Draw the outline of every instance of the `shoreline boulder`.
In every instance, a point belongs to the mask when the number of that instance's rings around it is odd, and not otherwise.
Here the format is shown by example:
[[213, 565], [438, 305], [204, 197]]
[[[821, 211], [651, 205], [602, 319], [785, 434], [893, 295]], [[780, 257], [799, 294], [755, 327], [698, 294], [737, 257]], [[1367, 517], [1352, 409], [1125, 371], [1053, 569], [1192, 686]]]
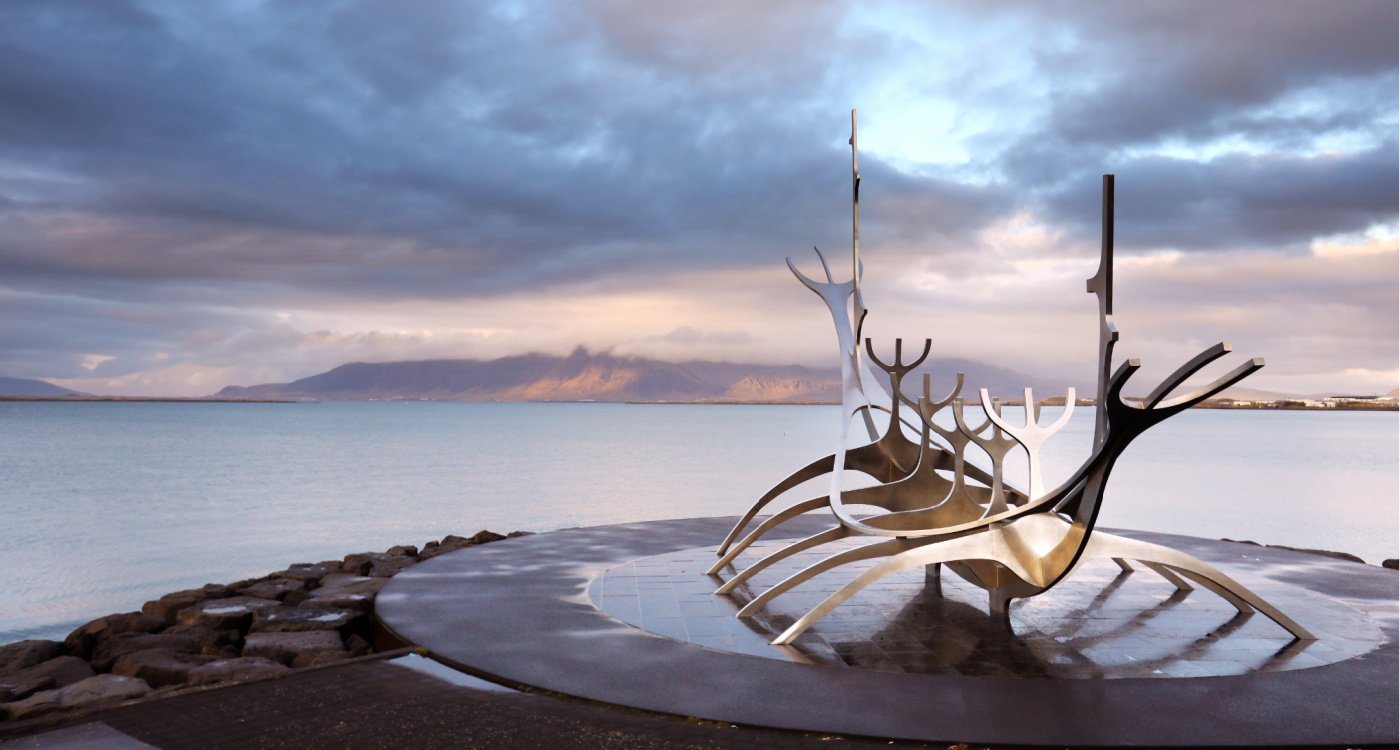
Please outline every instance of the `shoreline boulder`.
[[240, 595], [280, 601], [284, 601], [290, 598], [298, 599], [291, 604], [296, 604], [306, 596], [306, 583], [301, 580], [285, 578], [277, 578], [253, 584], [241, 590]]
[[187, 683], [190, 672], [201, 666], [218, 660], [218, 657], [201, 654], [183, 653], [161, 648], [154, 648], [122, 655], [112, 667], [112, 674], [140, 678], [150, 686], [156, 688], [173, 685], [183, 685]]
[[142, 697], [151, 692], [151, 687], [142, 680], [134, 677], [105, 674], [87, 678], [64, 687], [37, 693], [22, 701], [0, 705], [0, 717], [11, 720], [31, 718], [67, 709], [111, 704]]
[[363, 612], [372, 612], [375, 597], [388, 579], [357, 576], [345, 573], [338, 573], [324, 577], [321, 587], [308, 592], [307, 597], [296, 606], [305, 608], [351, 610]]
[[206, 685], [228, 682], [240, 682], [282, 675], [291, 671], [288, 667], [280, 663], [261, 657], [237, 657], [210, 662], [191, 670], [188, 677], [188, 684], [193, 686]]
[[284, 664], [290, 664], [299, 656], [304, 655], [303, 663], [317, 656], [348, 651], [338, 634], [331, 630], [311, 630], [309, 631], [252, 633], [247, 636], [242, 653], [243, 657], [261, 657]]
[[362, 611], [325, 608], [283, 607], [258, 612], [250, 628], [250, 635], [254, 633], [281, 632], [295, 632], [325, 630], [332, 631], [343, 635], [362, 629], [365, 624], [366, 614]]
[[85, 660], [72, 656], [59, 656], [10, 673], [0, 677], [0, 693], [5, 696], [5, 701], [21, 700], [39, 692], [66, 687], [95, 675], [92, 668]]
[[164, 649], [174, 652], [194, 654], [199, 651], [194, 637], [186, 634], [174, 634], [165, 632], [152, 634], [142, 633], [127, 633], [119, 634], [105, 641], [94, 650], [90, 665], [98, 672], [110, 672], [117, 661], [125, 655], [150, 649]]
[[244, 596], [236, 596], [215, 600], [206, 600], [178, 613], [177, 622], [182, 625], [203, 625], [216, 630], [226, 630], [235, 629], [241, 632], [246, 631], [250, 625], [256, 612], [282, 605], [275, 600]]
[[94, 649], [103, 641], [115, 635], [128, 632], [153, 633], [163, 629], [167, 623], [163, 617], [133, 612], [110, 615], [96, 619], [76, 629], [65, 638], [64, 644], [72, 655], [85, 660], [90, 658]]
[[16, 672], [60, 656], [65, 655], [67, 649], [64, 644], [56, 641], [31, 639], [0, 646], [0, 677]]
[[178, 612], [205, 600], [224, 598], [234, 595], [235, 591], [230, 586], [210, 583], [200, 588], [174, 592], [161, 596], [158, 600], [148, 601], [142, 607], [142, 613], [164, 618], [168, 625], [175, 624]]

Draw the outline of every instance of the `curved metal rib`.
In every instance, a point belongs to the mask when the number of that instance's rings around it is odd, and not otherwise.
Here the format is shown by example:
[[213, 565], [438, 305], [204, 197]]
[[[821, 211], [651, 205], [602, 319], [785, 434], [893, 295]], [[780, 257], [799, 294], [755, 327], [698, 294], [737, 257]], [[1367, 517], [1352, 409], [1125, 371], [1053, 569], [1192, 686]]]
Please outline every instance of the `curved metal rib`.
[[1090, 540], [1083, 554], [1091, 559], [1116, 556], [1169, 567], [1228, 600], [1243, 613], [1253, 607], [1301, 640], [1316, 640], [1315, 636], [1241, 584], [1212, 566], [1190, 555], [1165, 546], [1103, 534], [1096, 534]]
[[741, 518], [725, 538], [717, 550], [717, 555], [725, 555], [733, 541], [748, 523], [769, 503], [787, 491], [807, 481], [824, 475], [830, 471], [834, 456], [829, 455], [811, 463], [782, 480], [761, 497]]
[[736, 617], [750, 617], [759, 609], [778, 596], [822, 573], [849, 563], [880, 557], [887, 557], [934, 541], [897, 538], [866, 545], [837, 553], [821, 560], [774, 585], [752, 600], [737, 613]]
[[802, 502], [773, 515], [767, 519], [723, 556], [712, 568], [707, 571], [706, 575], [717, 575], [725, 566], [730, 564], [735, 558], [765, 534], [790, 519], [807, 512], [827, 507], [828, 499], [825, 495], [817, 498]]
[[1265, 366], [1265, 360], [1261, 358], [1253, 358], [1247, 363], [1204, 387], [1183, 396], [1163, 402], [1155, 408], [1172, 410], [1172, 413], [1189, 408], [1220, 392]]
[[793, 543], [757, 561], [718, 588], [714, 594], [727, 594], [762, 570], [781, 560], [808, 549], [847, 537], [855, 533], [841, 526], [837, 526]]
[[1167, 394], [1179, 386], [1192, 375], [1211, 362], [1233, 351], [1230, 342], [1221, 342], [1197, 355], [1166, 378], [1150, 393], [1143, 403], [1146, 408], [1155, 408]]
[[841, 603], [873, 583], [891, 574], [922, 565], [969, 559], [982, 559], [1001, 563], [1014, 570], [1021, 567], [1019, 562], [990, 541], [997, 530], [934, 543], [897, 554], [869, 569], [824, 600], [772, 641], [773, 646], [789, 644], [812, 625]]
[[[845, 468], [867, 474], [882, 482], [891, 482], [907, 476], [917, 467], [919, 447], [905, 438], [892, 418], [890, 427], [878, 441], [853, 449], [846, 454]], [[762, 508], [782, 494], [808, 480], [829, 474], [836, 459], [834, 453], [817, 460], [787, 478], [771, 489], [741, 518], [717, 550], [718, 555], [723, 556], [731, 552], [730, 546], [743, 528], [749, 524]]]

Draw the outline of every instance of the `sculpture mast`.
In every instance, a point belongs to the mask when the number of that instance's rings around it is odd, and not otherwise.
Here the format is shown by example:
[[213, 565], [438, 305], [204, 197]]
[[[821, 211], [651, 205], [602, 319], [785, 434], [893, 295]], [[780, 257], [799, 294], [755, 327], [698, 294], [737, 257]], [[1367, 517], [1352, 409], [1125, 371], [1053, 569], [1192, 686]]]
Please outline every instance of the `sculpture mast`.
[[849, 141], [852, 151], [853, 222], [853, 238], [852, 265], [854, 284], [854, 298], [853, 319], [855, 323], [855, 335], [858, 353], [864, 319], [867, 312], [860, 291], [861, 265], [859, 254], [859, 192], [860, 176], [858, 168], [857, 109], [851, 109], [851, 126], [852, 134]]
[[1103, 444], [1107, 429], [1107, 414], [1105, 406], [1112, 365], [1113, 349], [1118, 339], [1118, 332], [1113, 320], [1113, 261], [1114, 239], [1114, 175], [1106, 173], [1103, 177], [1101, 259], [1097, 274], [1086, 281], [1087, 291], [1097, 295], [1100, 309], [1100, 336], [1096, 399], [1095, 448]]

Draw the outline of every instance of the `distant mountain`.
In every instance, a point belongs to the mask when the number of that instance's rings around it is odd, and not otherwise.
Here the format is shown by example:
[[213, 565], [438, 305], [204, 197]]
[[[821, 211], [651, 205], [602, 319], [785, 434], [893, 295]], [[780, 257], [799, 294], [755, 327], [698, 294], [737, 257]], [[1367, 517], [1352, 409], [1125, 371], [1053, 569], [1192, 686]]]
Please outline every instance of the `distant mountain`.
[[[215, 397], [334, 400], [425, 399], [460, 401], [840, 401], [840, 374], [838, 369], [817, 369], [796, 365], [777, 366], [698, 361], [673, 363], [643, 358], [591, 354], [581, 348], [566, 358], [535, 353], [490, 360], [439, 360], [347, 364], [321, 374], [286, 383], [224, 388]], [[1058, 383], [1028, 378], [1012, 371], [966, 360], [943, 360], [931, 366], [933, 398], [943, 398], [951, 388], [958, 369], [968, 374], [963, 394], [975, 401], [978, 387], [986, 387], [997, 396], [1018, 397], [1024, 384], [1036, 387], [1038, 398], [1064, 391]], [[905, 392], [915, 396], [921, 389], [921, 373], [912, 373], [905, 382]]]
[[0, 396], [16, 397], [49, 398], [69, 396], [85, 397], [90, 395], [60, 387], [42, 380], [5, 377], [0, 377]]

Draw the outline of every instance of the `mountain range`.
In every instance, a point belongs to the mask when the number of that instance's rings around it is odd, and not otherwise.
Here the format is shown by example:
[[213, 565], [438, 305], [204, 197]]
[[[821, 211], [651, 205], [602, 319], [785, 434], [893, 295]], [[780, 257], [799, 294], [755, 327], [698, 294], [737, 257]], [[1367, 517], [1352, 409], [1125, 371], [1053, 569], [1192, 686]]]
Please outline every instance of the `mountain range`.
[[[840, 370], [791, 365], [763, 365], [705, 361], [671, 362], [577, 350], [565, 357], [534, 353], [489, 360], [436, 360], [346, 364], [330, 371], [287, 383], [227, 387], [214, 395], [219, 398], [327, 400], [418, 399], [461, 401], [724, 401], [757, 402], [840, 401]], [[1065, 384], [969, 360], [943, 359], [909, 374], [903, 384], [906, 392], [914, 395], [921, 387], [923, 371], [931, 373], [935, 399], [947, 396], [959, 371], [966, 373], [963, 396], [975, 400], [977, 388], [986, 387], [995, 396], [1017, 398], [1028, 385], [1044, 396], [1063, 395]]]
[[74, 391], [37, 379], [16, 378], [0, 376], [0, 396], [7, 397], [38, 398], [86, 397], [90, 394]]

